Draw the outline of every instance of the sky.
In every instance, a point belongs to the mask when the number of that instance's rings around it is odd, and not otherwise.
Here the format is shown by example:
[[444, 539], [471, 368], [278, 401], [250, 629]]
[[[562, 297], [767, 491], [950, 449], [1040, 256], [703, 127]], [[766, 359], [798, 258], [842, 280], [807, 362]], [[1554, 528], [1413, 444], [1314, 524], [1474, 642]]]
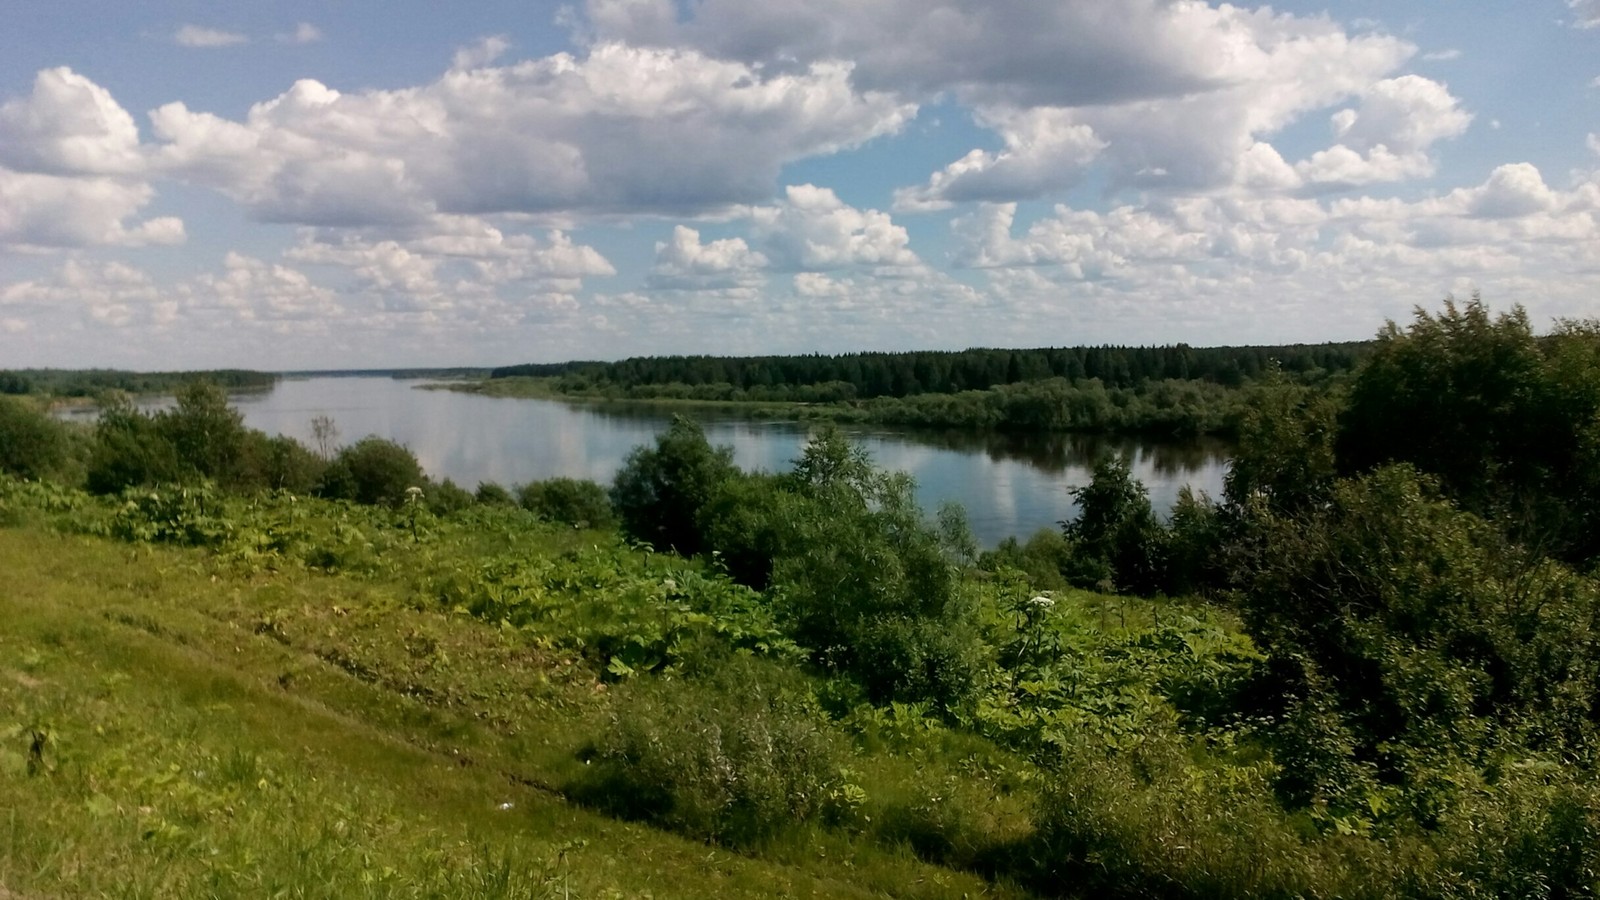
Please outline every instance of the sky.
[[1114, 344], [1248, 344], [1362, 339], [1422, 308], [1478, 293], [1496, 310], [1522, 304], [1537, 325], [1600, 315], [1600, 0], [1407, 0], [1227, 5], [1184, 0], [594, 0], [583, 2], [140, 2], [0, 0], [0, 366], [302, 369], [488, 365], [683, 353], [742, 354]]

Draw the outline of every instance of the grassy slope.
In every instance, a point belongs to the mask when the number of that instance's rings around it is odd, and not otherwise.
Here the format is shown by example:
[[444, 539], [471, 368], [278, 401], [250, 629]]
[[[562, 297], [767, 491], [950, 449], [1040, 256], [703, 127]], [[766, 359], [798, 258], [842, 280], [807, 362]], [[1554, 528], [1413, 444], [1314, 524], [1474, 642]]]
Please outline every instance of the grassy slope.
[[521, 896], [978, 896], [995, 889], [976, 878], [826, 834], [752, 859], [570, 805], [554, 788], [571, 774], [572, 750], [603, 707], [591, 698], [604, 690], [576, 661], [506, 638], [474, 620], [414, 607], [399, 586], [301, 571], [234, 574], [200, 553], [134, 546], [22, 527], [0, 533], [0, 788], [0, 896]]

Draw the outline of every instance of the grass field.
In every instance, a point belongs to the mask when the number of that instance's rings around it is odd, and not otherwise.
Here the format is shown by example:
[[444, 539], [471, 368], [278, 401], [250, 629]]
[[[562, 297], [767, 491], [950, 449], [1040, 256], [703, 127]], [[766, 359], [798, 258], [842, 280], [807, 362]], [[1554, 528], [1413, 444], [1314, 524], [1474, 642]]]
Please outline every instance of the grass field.
[[198, 551], [125, 544], [23, 526], [0, 534], [0, 853], [0, 897], [424, 897], [981, 896], [1000, 890], [975, 876], [920, 862], [908, 847], [887, 847], [831, 832], [798, 836], [752, 857], [602, 815], [568, 801], [560, 788], [579, 774], [576, 750], [606, 710], [608, 687], [570, 653], [536, 646], [469, 617], [425, 607], [406, 585], [302, 570], [239, 572]]

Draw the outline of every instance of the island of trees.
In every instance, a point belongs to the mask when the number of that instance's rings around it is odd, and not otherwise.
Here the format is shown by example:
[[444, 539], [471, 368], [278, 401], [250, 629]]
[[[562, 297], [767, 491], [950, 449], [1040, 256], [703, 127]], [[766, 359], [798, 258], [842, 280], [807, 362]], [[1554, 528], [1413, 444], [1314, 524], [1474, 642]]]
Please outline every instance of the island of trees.
[[1267, 377], [1323, 387], [1348, 375], [1373, 348], [1370, 342], [1304, 345], [1195, 348], [1184, 345], [1157, 347], [1116, 346], [755, 357], [678, 356], [637, 358], [608, 363], [588, 362], [518, 365], [493, 369], [488, 380], [456, 384], [453, 388], [497, 395], [714, 404], [760, 416], [797, 416], [818, 420], [1038, 432], [1067, 431], [1183, 436], [1236, 433], [1243, 407], [1240, 389]]
[[[0, 807], [29, 812], [0, 844], [0, 879], [25, 895], [61, 893], [87, 870], [158, 893], [350, 892], [505, 896], [771, 894], [1183, 897], [1584, 897], [1600, 883], [1600, 528], [1600, 325], [1569, 321], [1539, 335], [1520, 309], [1497, 316], [1476, 300], [1388, 326], [1373, 343], [1303, 367], [1272, 353], [1239, 387], [1238, 448], [1221, 497], [1187, 495], [1163, 522], [1121, 458], [1102, 459], [1063, 527], [979, 553], [957, 509], [918, 510], [906, 476], [880, 470], [836, 430], [822, 425], [787, 472], [743, 472], [686, 417], [634, 452], [611, 486], [561, 480], [518, 486], [432, 484], [405, 449], [373, 437], [321, 452], [248, 431], [214, 385], [187, 386], [167, 413], [111, 406], [91, 430], [65, 427], [26, 400], [0, 399], [0, 560], [10, 575], [0, 677]], [[424, 814], [394, 790], [422, 773], [441, 800]], [[630, 376], [679, 384], [698, 363]], [[756, 370], [704, 364], [709, 385]], [[602, 368], [533, 374], [596, 381]], [[456, 804], [455, 789], [493, 792]]]

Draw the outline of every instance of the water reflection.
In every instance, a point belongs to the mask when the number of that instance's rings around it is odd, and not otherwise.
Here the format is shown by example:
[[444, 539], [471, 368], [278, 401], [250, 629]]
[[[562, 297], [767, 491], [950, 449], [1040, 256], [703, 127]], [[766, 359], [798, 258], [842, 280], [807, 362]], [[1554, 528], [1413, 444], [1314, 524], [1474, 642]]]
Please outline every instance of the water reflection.
[[[471, 489], [484, 480], [509, 485], [562, 475], [608, 482], [634, 447], [651, 441], [671, 418], [657, 407], [575, 406], [549, 401], [492, 398], [455, 392], [414, 390], [415, 383], [384, 378], [340, 377], [281, 381], [273, 391], [235, 397], [247, 425], [274, 434], [288, 434], [312, 446], [311, 419], [322, 414], [333, 418], [344, 444], [372, 433], [408, 445], [429, 473]], [[863, 426], [844, 429], [883, 467], [909, 472], [917, 479], [919, 499], [930, 511], [946, 501], [964, 505], [979, 542], [991, 546], [1008, 535], [1026, 535], [1075, 514], [1068, 489], [1087, 482], [1093, 462], [1103, 453], [1124, 454], [1159, 512], [1169, 509], [1184, 484], [1219, 495], [1227, 457], [1227, 445], [1213, 441], [1170, 443], [1076, 435], [1018, 435]], [[749, 470], [784, 471], [799, 454], [811, 427], [799, 422], [759, 422], [698, 414], [712, 443], [732, 446], [737, 464]]]

